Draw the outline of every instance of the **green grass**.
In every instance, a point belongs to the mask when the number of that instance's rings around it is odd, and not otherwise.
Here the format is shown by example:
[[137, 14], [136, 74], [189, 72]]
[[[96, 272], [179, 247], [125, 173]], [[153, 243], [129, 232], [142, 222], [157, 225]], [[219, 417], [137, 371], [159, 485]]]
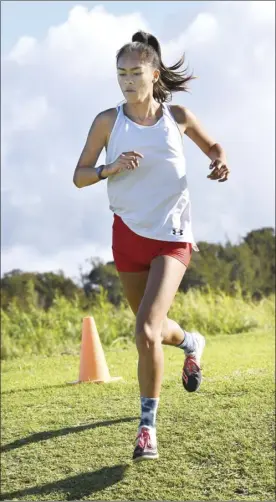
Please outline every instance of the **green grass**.
[[78, 377], [79, 357], [70, 355], [52, 357], [34, 356], [28, 359], [15, 359], [2, 362], [2, 499], [37, 500], [222, 500], [274, 501], [274, 333], [269, 331], [234, 335], [219, 335], [208, 338], [203, 360], [204, 379], [199, 393], [189, 394], [184, 391], [180, 378], [183, 356], [181, 350], [165, 346], [165, 373], [158, 415], [158, 428], [159, 460], [132, 465], [131, 459], [140, 411], [139, 395], [136, 374], [137, 354], [134, 346], [123, 349], [116, 346], [105, 351], [110, 373], [114, 376], [122, 376], [124, 381], [98, 385], [94, 384], [66, 385]]

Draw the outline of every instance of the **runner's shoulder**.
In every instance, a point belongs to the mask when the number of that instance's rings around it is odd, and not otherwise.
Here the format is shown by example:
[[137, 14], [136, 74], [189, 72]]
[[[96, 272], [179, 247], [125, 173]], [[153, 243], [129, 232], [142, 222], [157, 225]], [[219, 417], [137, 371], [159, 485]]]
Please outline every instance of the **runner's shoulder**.
[[114, 120], [117, 116], [117, 109], [115, 108], [110, 108], [100, 112], [96, 117], [97, 120], [101, 122], [109, 123], [109, 122]]
[[99, 127], [104, 128], [108, 131], [110, 131], [113, 127], [116, 120], [117, 114], [117, 109], [115, 108], [110, 108], [100, 112], [95, 118], [94, 123]]
[[170, 105], [170, 110], [173, 115], [174, 118], [178, 124], [183, 126], [187, 125], [187, 124], [189, 117], [190, 111], [185, 107], [184, 106], [175, 104], [176, 105]]

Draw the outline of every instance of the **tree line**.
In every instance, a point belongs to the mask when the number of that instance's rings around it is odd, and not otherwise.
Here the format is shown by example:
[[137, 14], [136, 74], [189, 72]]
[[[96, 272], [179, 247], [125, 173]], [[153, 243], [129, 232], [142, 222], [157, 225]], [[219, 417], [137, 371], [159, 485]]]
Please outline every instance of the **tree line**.
[[[253, 299], [258, 300], [275, 292], [275, 230], [269, 226], [248, 233], [239, 244], [232, 245], [228, 240], [225, 245], [209, 243], [204, 241], [198, 243], [200, 253], [193, 253], [192, 259], [180, 285], [180, 291], [187, 292], [190, 288], [220, 290], [230, 295], [235, 295], [237, 288], [241, 289], [243, 295], [250, 295]], [[57, 294], [73, 300], [77, 295], [81, 300], [82, 306], [87, 307], [91, 303], [102, 287], [106, 291], [109, 301], [115, 305], [119, 305], [124, 297], [119, 277], [113, 262], [104, 263], [98, 258], [91, 258], [91, 269], [87, 274], [80, 273], [80, 285], [78, 285], [61, 271], [59, 273], [49, 272], [42, 273], [26, 272], [16, 269], [4, 274], [1, 280], [1, 303], [4, 310], [8, 308], [11, 301], [15, 301], [24, 311], [27, 307], [28, 290], [32, 292], [36, 306], [48, 310], [52, 305]]]

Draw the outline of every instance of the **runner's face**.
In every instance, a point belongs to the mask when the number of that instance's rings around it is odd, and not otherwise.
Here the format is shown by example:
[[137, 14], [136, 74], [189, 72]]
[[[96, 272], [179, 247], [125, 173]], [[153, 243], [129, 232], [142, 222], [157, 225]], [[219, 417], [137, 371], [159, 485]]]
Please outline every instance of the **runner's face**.
[[150, 63], [142, 63], [138, 54], [133, 53], [124, 56], [124, 55], [119, 58], [117, 68], [117, 75], [119, 84], [123, 94], [127, 102], [134, 103], [144, 101], [149, 96], [153, 94], [153, 82], [156, 77], [158, 77], [159, 72], [152, 67]]

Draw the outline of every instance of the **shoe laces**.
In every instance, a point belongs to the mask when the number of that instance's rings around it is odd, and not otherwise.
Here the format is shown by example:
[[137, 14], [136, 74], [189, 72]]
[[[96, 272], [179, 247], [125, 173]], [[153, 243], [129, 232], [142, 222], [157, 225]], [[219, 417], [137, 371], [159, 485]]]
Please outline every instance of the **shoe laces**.
[[136, 439], [138, 439], [138, 443], [137, 446], [138, 446], [143, 449], [143, 448], [150, 447], [152, 446], [151, 441], [150, 433], [148, 429], [146, 428], [142, 428]]
[[187, 356], [185, 360], [184, 367], [185, 373], [189, 375], [200, 372], [200, 368], [196, 361], [194, 356]]

